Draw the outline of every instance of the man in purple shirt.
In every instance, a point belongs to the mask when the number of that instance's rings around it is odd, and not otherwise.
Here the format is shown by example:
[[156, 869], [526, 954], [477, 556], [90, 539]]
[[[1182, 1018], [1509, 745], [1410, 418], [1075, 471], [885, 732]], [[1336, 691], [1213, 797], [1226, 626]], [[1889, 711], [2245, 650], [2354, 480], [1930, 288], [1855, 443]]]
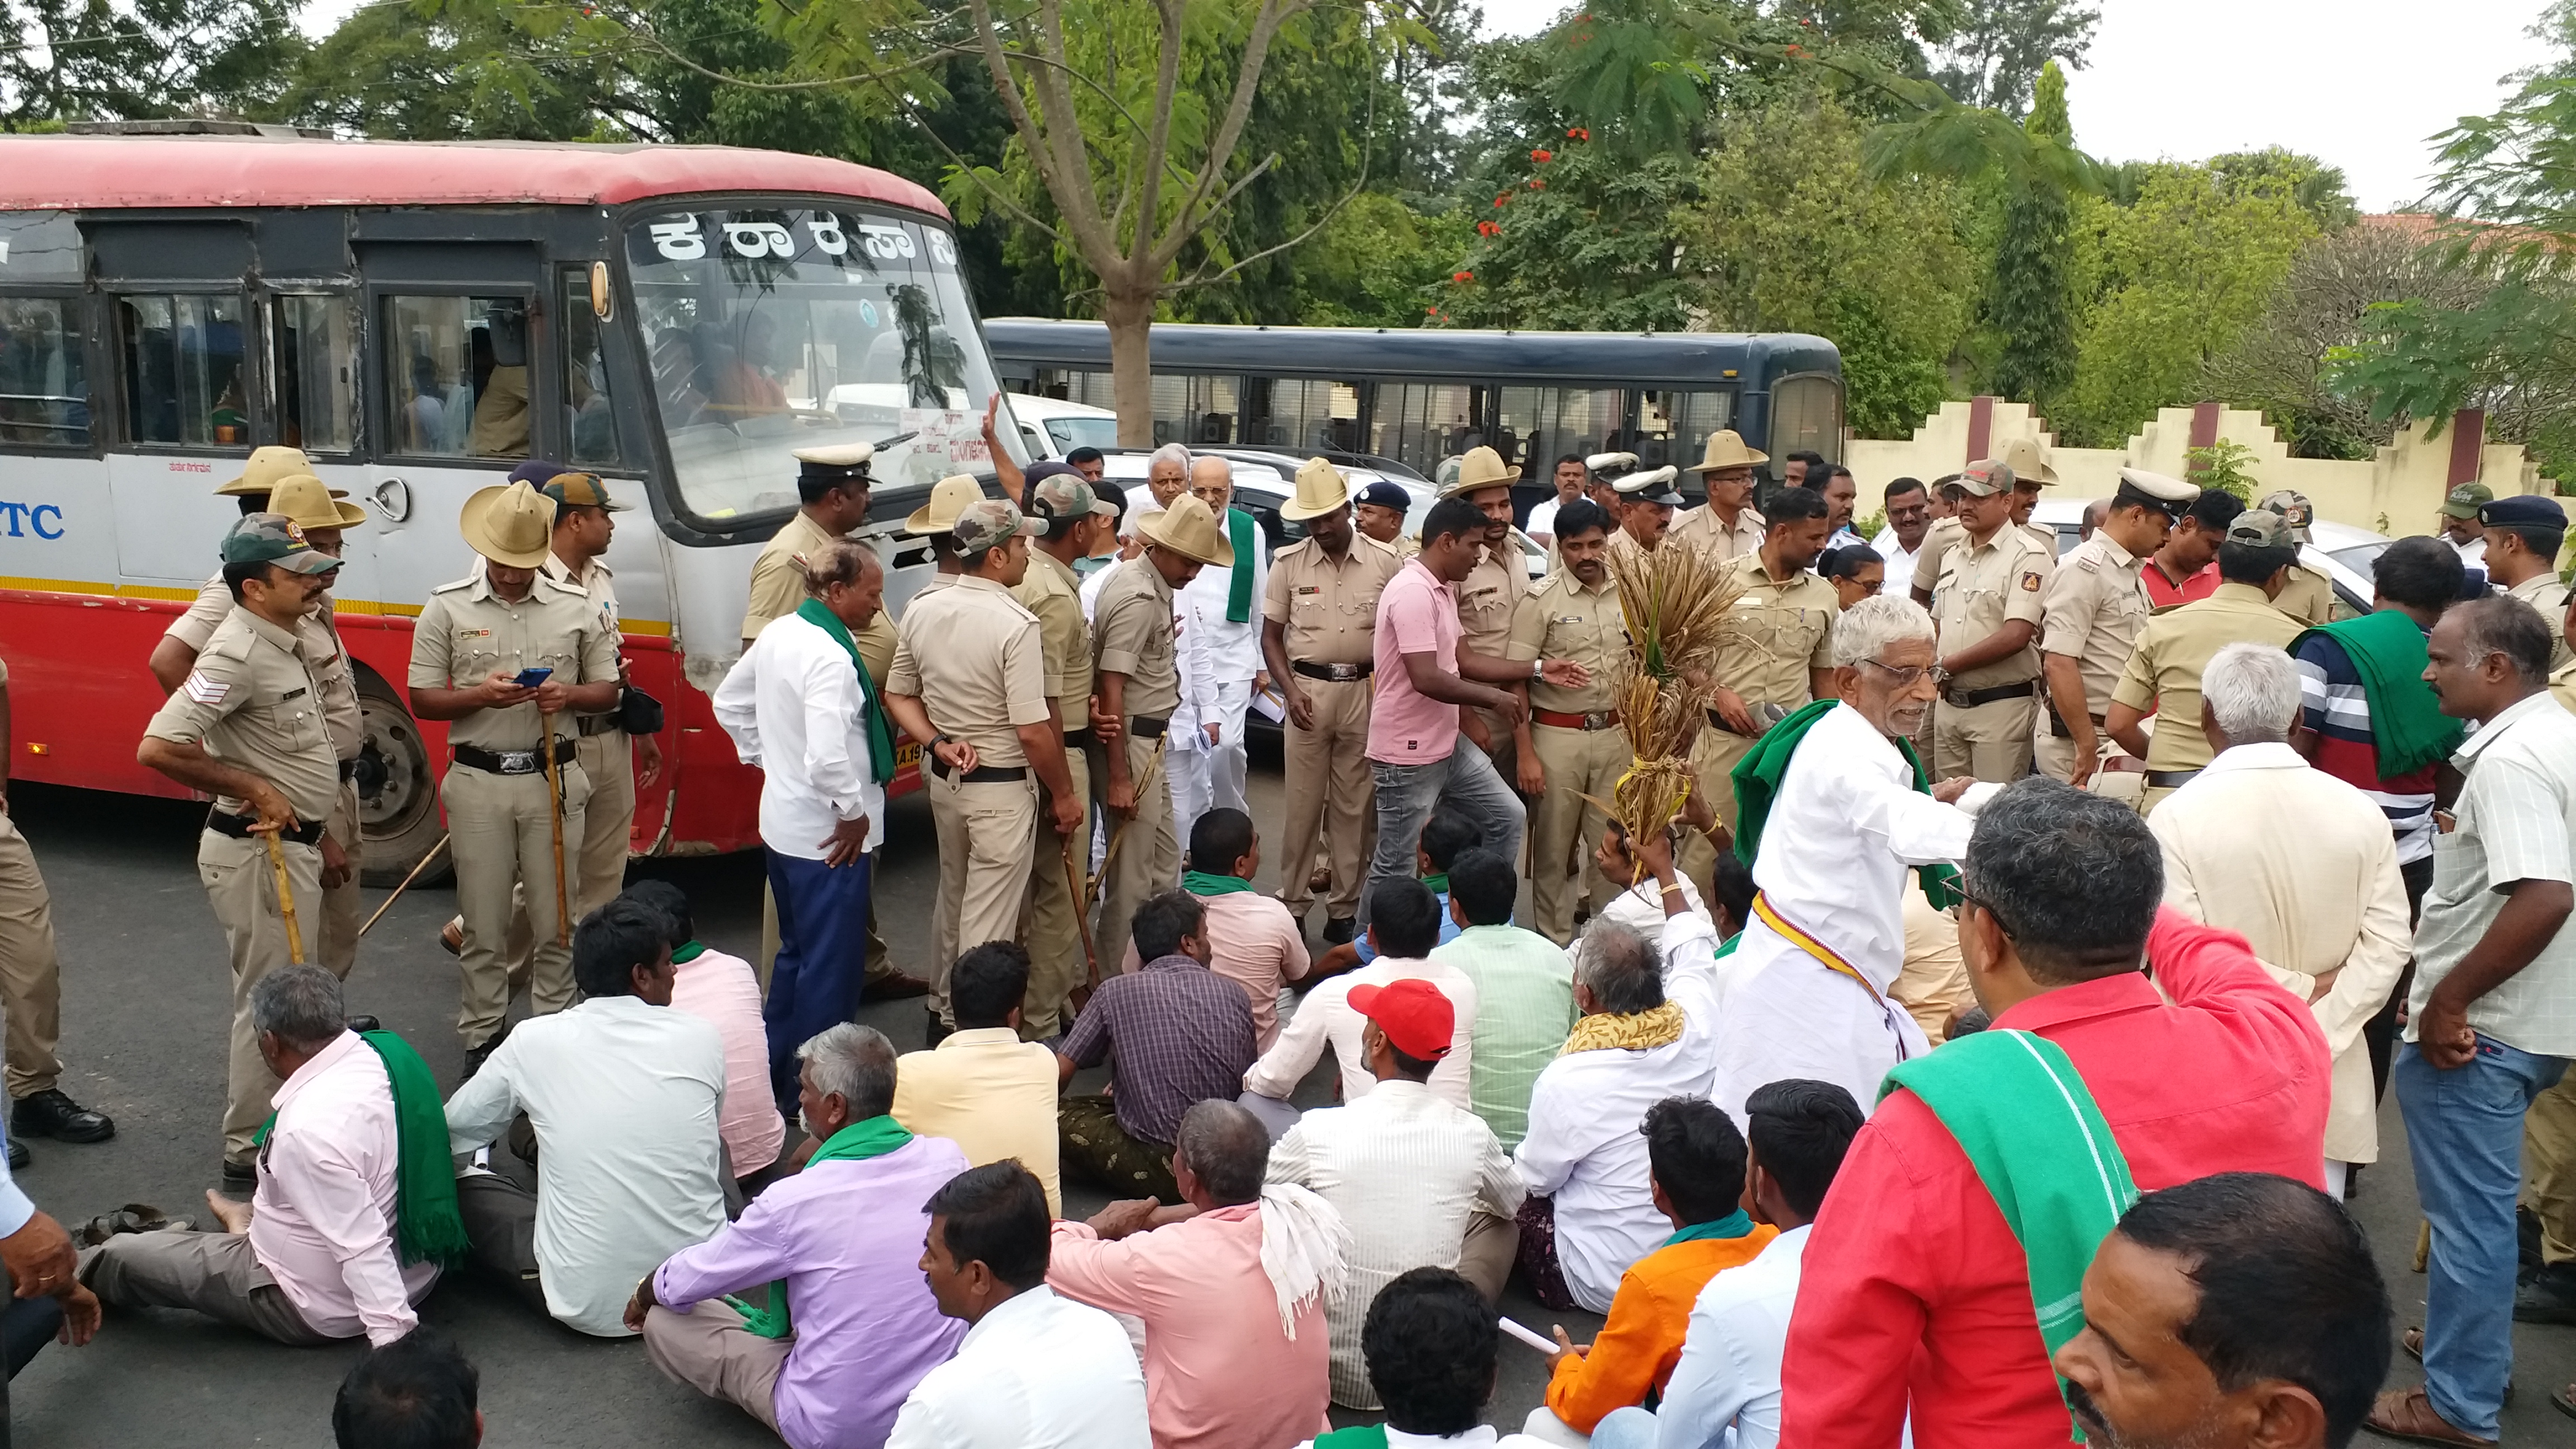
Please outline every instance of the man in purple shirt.
[[[809, 1135], [822, 1144], [799, 1173], [775, 1182], [708, 1242], [675, 1253], [637, 1285], [624, 1322], [642, 1333], [650, 1360], [669, 1377], [745, 1409], [796, 1449], [856, 1449], [882, 1445], [914, 1384], [955, 1352], [966, 1326], [942, 1316], [915, 1265], [929, 1220], [921, 1204], [968, 1165], [963, 1151], [948, 1139], [912, 1136], [891, 1117], [897, 1054], [875, 1028], [844, 1023], [818, 1034], [798, 1048], [801, 1114]], [[752, 1306], [739, 1308], [726, 1295], [741, 1295]]]

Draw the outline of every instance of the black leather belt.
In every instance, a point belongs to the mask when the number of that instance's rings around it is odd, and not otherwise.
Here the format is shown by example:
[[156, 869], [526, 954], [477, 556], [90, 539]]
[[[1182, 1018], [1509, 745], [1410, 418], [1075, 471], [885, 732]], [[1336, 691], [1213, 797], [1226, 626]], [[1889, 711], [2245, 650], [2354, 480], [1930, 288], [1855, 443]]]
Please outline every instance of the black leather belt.
[[1348, 663], [1321, 663], [1295, 659], [1291, 664], [1292, 671], [1300, 676], [1330, 682], [1354, 682], [1368, 678], [1373, 672], [1374, 662]]
[[[2053, 696], [2043, 696], [2043, 704], [2047, 711], [2052, 737], [2060, 739], [2073, 739], [2073, 733], [2061, 714]], [[2104, 731], [2105, 716], [2096, 714], [2090, 716], [2098, 734]]]
[[1063, 745], [1067, 750], [1084, 749], [1097, 745], [1099, 741], [1094, 731], [1088, 727], [1066, 731], [1062, 737]]
[[1148, 739], [1160, 738], [1165, 734], [1169, 723], [1169, 717], [1139, 717], [1130, 717], [1128, 724], [1129, 733], [1135, 738]]
[[[255, 816], [241, 816], [210, 809], [204, 828], [232, 838], [247, 839], [257, 838], [251, 828], [257, 822]], [[280, 840], [309, 846], [318, 844], [324, 832], [323, 822], [315, 820], [301, 822], [295, 829], [278, 831]]]
[[2144, 772], [2144, 779], [2147, 787], [2164, 789], [2177, 788], [2195, 778], [2202, 771], [2196, 768], [2191, 770], [2168, 771], [2149, 770]]
[[[505, 775], [541, 774], [544, 769], [544, 754], [538, 749], [491, 751], [464, 745], [452, 745], [454, 762], [490, 773]], [[555, 747], [555, 758], [558, 765], [572, 762], [576, 753], [571, 740], [557, 740]]]
[[999, 783], [1026, 781], [1029, 777], [1028, 766], [979, 766], [959, 774], [933, 753], [925, 752], [925, 758], [934, 774], [943, 779], [953, 778], [960, 784]]
[[2039, 691], [2038, 680], [2026, 680], [2018, 683], [1968, 690], [1945, 689], [1941, 696], [1943, 702], [1957, 708], [1971, 708], [1998, 701], [2029, 697]]
[[339, 779], [345, 783], [354, 779], [356, 774], [359, 762], [358, 758], [340, 759], [337, 763]]
[[589, 738], [614, 732], [622, 728], [621, 716], [614, 714], [576, 716], [575, 725], [579, 737]]

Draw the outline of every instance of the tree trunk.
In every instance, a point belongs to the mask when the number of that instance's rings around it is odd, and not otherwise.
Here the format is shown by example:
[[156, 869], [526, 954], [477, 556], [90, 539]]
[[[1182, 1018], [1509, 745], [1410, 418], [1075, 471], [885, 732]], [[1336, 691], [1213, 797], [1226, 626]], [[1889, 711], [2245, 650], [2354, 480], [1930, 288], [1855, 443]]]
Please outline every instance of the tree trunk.
[[1118, 440], [1122, 447], [1149, 447], [1154, 446], [1150, 362], [1150, 328], [1155, 300], [1154, 290], [1117, 287], [1105, 291], [1103, 314], [1109, 334]]

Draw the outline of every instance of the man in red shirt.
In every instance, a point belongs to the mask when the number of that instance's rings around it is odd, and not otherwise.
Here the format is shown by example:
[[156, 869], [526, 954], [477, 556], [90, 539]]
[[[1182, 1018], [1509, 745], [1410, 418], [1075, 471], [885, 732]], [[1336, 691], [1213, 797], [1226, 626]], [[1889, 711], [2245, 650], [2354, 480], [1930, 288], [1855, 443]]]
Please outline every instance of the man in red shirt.
[[2151, 556], [2141, 576], [2153, 606], [2163, 608], [2208, 597], [2221, 581], [2215, 565], [2216, 554], [2237, 514], [2244, 510], [2243, 502], [2217, 488], [2207, 488], [2173, 527], [2164, 546]]
[[[2152, 1191], [2213, 1173], [2258, 1170], [2321, 1185], [2331, 1059], [2307, 1004], [2272, 983], [2240, 937], [2160, 909], [2163, 870], [2153, 835], [2129, 806], [2037, 777], [2016, 783], [1983, 809], [1967, 851], [1959, 934], [1972, 985], [1995, 1030], [2030, 1032], [2059, 1048], [2083, 1079], [2139, 1190]], [[1910, 1411], [1916, 1449], [2063, 1449], [2070, 1429], [2035, 1311], [2029, 1258], [1967, 1154], [1922, 1099], [1901, 1088], [1888, 1094], [1855, 1140], [1815, 1222], [1783, 1363], [1783, 1449], [1895, 1449]]]

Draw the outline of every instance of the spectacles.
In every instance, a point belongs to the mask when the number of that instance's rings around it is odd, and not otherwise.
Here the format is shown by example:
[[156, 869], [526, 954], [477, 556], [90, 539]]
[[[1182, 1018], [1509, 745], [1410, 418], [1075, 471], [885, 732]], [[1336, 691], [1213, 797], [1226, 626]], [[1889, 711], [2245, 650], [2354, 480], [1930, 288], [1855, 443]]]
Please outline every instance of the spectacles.
[[1966, 890], [1963, 885], [1958, 888], [1963, 905], [1972, 906], [1984, 912], [1996, 921], [1998, 927], [2007, 938], [2013, 938], [2015, 933], [2004, 921], [2002, 916], [1991, 903]]
[[1938, 665], [1897, 667], [1886, 665], [1874, 659], [1863, 659], [1858, 662], [1879, 670], [1889, 675], [1898, 689], [1909, 689], [1928, 675], [1936, 688], [1945, 686], [1952, 676], [1950, 672]]

